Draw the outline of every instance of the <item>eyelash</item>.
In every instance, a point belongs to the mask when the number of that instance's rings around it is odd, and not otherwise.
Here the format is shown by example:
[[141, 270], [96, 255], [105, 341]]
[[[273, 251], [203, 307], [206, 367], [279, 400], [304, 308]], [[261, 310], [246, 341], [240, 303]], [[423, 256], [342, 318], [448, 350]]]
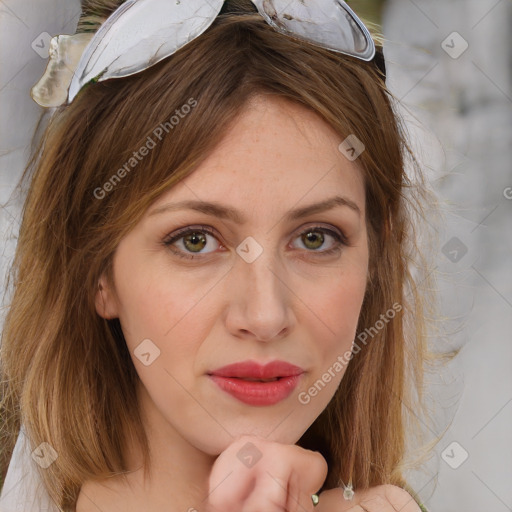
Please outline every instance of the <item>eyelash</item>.
[[[206, 257], [200, 253], [193, 255], [185, 253], [181, 250], [173, 248], [173, 243], [179, 240], [189, 234], [194, 233], [206, 233], [217, 239], [217, 237], [213, 229], [208, 226], [201, 226], [197, 227], [188, 227], [179, 231], [169, 239], [163, 240], [163, 245], [171, 249], [173, 253], [179, 257], [191, 260]], [[344, 235], [327, 228], [319, 226], [312, 226], [298, 234], [298, 237], [312, 231], [327, 234], [333, 237], [336, 243], [329, 249], [322, 251], [306, 251], [323, 256], [327, 256], [340, 250], [341, 246], [348, 246], [348, 240]]]

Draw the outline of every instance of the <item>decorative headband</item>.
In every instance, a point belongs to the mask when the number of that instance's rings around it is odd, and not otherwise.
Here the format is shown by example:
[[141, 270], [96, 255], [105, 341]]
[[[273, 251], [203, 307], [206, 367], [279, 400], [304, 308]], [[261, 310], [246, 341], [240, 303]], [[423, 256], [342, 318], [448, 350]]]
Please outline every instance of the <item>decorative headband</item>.
[[[78, 93], [87, 83], [128, 76], [141, 72], [174, 53], [201, 34], [210, 26], [221, 11], [225, 0], [126, 0], [105, 21], [95, 33], [80, 33], [72, 35], [58, 35], [51, 39], [48, 64], [42, 79], [31, 89], [32, 98], [42, 107], [57, 107], [64, 104], [70, 104]], [[367, 28], [346, 3], [340, 0], [251, 0], [264, 20], [276, 30], [286, 35], [321, 47], [366, 61], [377, 60], [375, 44]], [[382, 70], [384, 66], [383, 55], [379, 54], [378, 67]]]

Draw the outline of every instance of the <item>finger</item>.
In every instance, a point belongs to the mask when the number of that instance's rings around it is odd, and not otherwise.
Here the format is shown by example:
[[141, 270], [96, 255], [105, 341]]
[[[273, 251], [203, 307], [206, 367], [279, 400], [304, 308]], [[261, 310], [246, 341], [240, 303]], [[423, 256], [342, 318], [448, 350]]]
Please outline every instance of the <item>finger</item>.
[[221, 464], [215, 463], [209, 479], [208, 512], [239, 512], [240, 505], [251, 491], [254, 486], [255, 480], [254, 476], [248, 472], [242, 471], [234, 473], [232, 468], [224, 463], [226, 462], [221, 460]]
[[277, 445], [274, 453], [276, 457], [272, 464], [271, 469], [265, 469], [266, 473], [282, 486], [286, 493], [287, 500], [282, 503], [282, 506], [286, 506], [286, 512], [306, 512], [313, 509], [313, 503], [311, 499], [311, 495], [316, 492], [323, 484], [327, 475], [328, 469], [327, 463], [320, 453], [297, 446], [281, 445]]
[[299, 500], [297, 506], [297, 512], [313, 512], [315, 511], [315, 507], [312, 500], [311, 495], [311, 493], [305, 493], [301, 491], [299, 493]]
[[284, 480], [277, 478], [267, 472], [258, 479], [257, 479], [250, 495], [245, 498], [241, 507], [241, 511], [237, 509], [237, 512], [260, 512], [264, 510], [266, 512], [289, 512], [285, 507], [287, 500], [287, 485], [288, 479]]
[[311, 494], [301, 491], [299, 484], [299, 478], [297, 474], [292, 472], [287, 479], [277, 478], [267, 471], [267, 478], [263, 477], [258, 480], [255, 488], [249, 498], [244, 503], [242, 512], [261, 511], [270, 512], [275, 510], [279, 512], [313, 512], [314, 507], [311, 498]]
[[328, 472], [328, 466], [324, 457], [318, 452], [302, 448], [297, 446], [298, 450], [293, 454], [293, 471], [299, 475], [299, 487], [305, 492], [312, 494], [316, 492], [322, 487]]
[[299, 479], [298, 475], [292, 471], [288, 483], [288, 493], [286, 506], [286, 510], [292, 512], [298, 512], [300, 503], [301, 495], [300, 497]]

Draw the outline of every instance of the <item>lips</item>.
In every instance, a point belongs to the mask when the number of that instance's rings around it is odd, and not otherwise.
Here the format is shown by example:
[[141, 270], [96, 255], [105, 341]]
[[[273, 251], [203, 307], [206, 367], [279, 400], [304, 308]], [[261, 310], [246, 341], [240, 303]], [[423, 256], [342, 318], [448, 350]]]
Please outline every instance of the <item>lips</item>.
[[274, 361], [265, 365], [261, 365], [252, 360], [226, 366], [213, 371], [208, 375], [218, 387], [238, 400], [246, 404], [256, 406], [266, 406], [276, 404], [289, 396], [297, 385], [301, 376], [305, 372], [302, 368], [283, 361]]
[[263, 365], [260, 364], [255, 361], [245, 361], [228, 365], [210, 372], [210, 375], [214, 375], [222, 377], [228, 377], [237, 378], [250, 381], [274, 381], [280, 378], [285, 377], [296, 376], [305, 373], [303, 369], [288, 362], [276, 360]]

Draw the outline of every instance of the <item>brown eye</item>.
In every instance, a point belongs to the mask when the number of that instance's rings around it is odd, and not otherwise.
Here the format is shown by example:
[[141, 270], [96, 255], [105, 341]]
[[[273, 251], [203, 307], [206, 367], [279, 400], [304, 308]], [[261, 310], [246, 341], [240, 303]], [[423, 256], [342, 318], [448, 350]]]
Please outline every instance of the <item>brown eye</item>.
[[305, 233], [301, 235], [303, 241], [305, 246], [311, 249], [317, 249], [321, 247], [324, 242], [324, 237], [323, 233], [316, 231], [316, 232], [312, 230]]
[[[332, 253], [340, 250], [341, 246], [348, 245], [345, 236], [333, 230], [321, 227], [312, 227], [302, 232], [296, 239], [300, 239], [302, 247], [297, 246], [295, 245], [296, 248], [306, 248], [310, 252], [316, 252], [323, 255]], [[327, 248], [325, 246], [327, 242]]]
[[206, 237], [204, 233], [198, 232], [194, 232], [183, 237], [183, 244], [187, 250], [189, 250], [192, 252], [200, 252], [206, 245], [207, 241]]
[[[181, 257], [188, 258], [193, 258], [209, 254], [215, 251], [220, 245], [213, 231], [207, 227], [189, 228], [181, 230], [163, 242], [165, 246], [169, 247], [174, 253]], [[202, 250], [208, 248], [211, 250]]]

